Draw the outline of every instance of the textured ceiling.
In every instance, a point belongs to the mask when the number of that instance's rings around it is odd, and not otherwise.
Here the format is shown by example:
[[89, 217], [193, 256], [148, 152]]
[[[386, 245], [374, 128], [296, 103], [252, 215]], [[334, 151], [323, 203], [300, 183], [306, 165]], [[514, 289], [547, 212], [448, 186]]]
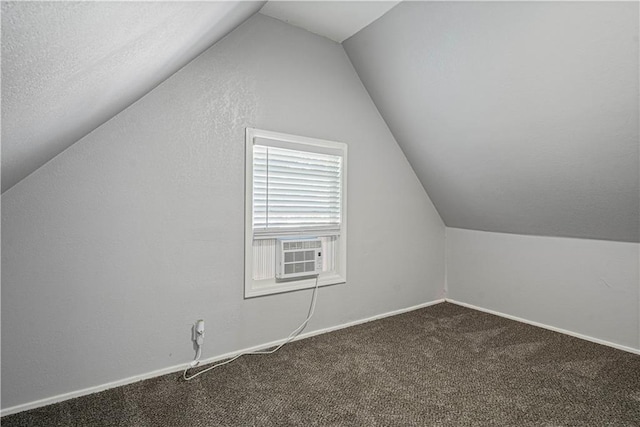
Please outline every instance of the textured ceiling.
[[[455, 227], [502, 232], [629, 241], [640, 241], [640, 180], [638, 52], [638, 2], [402, 2], [385, 2], [289, 3], [269, 2], [261, 12], [339, 41], [365, 27], [343, 44], [359, 75], [447, 225]], [[92, 130], [119, 113], [257, 11], [265, 2], [2, 2], [2, 188], [3, 192]]]
[[638, 15], [638, 2], [403, 2], [343, 44], [362, 80], [438, 210], [447, 226], [510, 233], [573, 237], [638, 242], [640, 235], [640, 197]]
[[261, 13], [326, 37], [337, 42], [341, 42], [350, 37], [380, 17], [397, 4], [400, 1], [275, 1], [271, 0], [261, 9]]
[[8, 189], [79, 139], [127, 107], [260, 9], [264, 2], [2, 2], [2, 192]]

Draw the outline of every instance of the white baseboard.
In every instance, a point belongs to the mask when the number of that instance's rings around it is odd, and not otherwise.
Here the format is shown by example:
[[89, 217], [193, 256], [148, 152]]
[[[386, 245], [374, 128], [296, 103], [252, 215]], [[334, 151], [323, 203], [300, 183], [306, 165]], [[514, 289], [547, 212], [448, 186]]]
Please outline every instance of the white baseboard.
[[[50, 397], [27, 403], [18, 405], [0, 410], [0, 417], [9, 415], [28, 410], [99, 392], [109, 389], [156, 377], [184, 370], [190, 361], [184, 363], [115, 381], [108, 383]], [[301, 334], [293, 341], [295, 341], [330, 332], [384, 318], [412, 311], [445, 302], [445, 298], [436, 300], [405, 308], [396, 310], [330, 327], [316, 330]], [[287, 340], [282, 339], [270, 342], [201, 360], [200, 365], [203, 365], [230, 358], [240, 353], [260, 350], [276, 346]]]
[[640, 349], [637, 349], [630, 347], [610, 342], [560, 328], [525, 319], [515, 316], [484, 308], [447, 298], [446, 302], [491, 314], [545, 329], [571, 336], [588, 341], [632, 353], [640, 355]]

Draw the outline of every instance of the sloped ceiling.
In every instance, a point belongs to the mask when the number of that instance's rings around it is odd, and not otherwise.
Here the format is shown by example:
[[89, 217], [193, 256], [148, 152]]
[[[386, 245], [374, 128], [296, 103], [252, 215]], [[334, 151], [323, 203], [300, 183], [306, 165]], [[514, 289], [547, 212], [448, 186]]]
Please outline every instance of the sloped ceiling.
[[359, 75], [438, 210], [447, 226], [500, 232], [638, 242], [640, 237], [639, 66], [638, 2], [403, 2], [343, 44]]
[[2, 192], [8, 189], [82, 137], [134, 102], [260, 9], [264, 2], [229, 1], [217, 2], [2, 2]]
[[[638, 52], [638, 2], [402, 2], [343, 44], [358, 73], [445, 222], [447, 226], [510, 233], [590, 238], [634, 242], [640, 241], [640, 180]], [[2, 188], [3, 192], [88, 133], [123, 110], [261, 8], [265, 2], [2, 2]], [[386, 6], [344, 1], [342, 5], [271, 2], [262, 12], [338, 40], [384, 13]]]
[[265, 4], [260, 13], [323, 36], [340, 43], [353, 35], [380, 17], [400, 2], [398, 1], [276, 1], [270, 0]]

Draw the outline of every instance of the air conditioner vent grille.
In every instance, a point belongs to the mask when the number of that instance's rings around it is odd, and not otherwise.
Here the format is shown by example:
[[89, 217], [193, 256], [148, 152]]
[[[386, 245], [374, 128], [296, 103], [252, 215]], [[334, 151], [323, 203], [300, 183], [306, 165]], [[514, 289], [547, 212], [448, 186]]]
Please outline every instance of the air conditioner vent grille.
[[307, 277], [319, 274], [322, 270], [322, 248], [320, 238], [298, 238], [294, 239], [277, 239], [276, 244], [276, 279], [287, 279]]
[[316, 248], [321, 248], [321, 243], [319, 239], [314, 240], [294, 241], [283, 241], [282, 243], [284, 251], [293, 250], [303, 249]]

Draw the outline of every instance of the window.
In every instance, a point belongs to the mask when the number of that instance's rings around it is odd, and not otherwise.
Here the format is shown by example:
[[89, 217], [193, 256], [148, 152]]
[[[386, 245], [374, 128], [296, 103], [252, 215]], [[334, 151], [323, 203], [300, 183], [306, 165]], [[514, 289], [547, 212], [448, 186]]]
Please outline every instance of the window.
[[318, 280], [320, 286], [346, 282], [346, 174], [347, 144], [248, 128], [246, 132], [246, 170], [245, 297], [250, 297], [313, 287], [315, 283], [315, 277], [286, 281], [278, 281], [275, 274], [276, 244], [278, 238], [294, 238], [317, 237], [321, 240], [322, 258], [322, 268]]
[[279, 235], [288, 231], [307, 232], [331, 230], [339, 233], [341, 222], [341, 188], [342, 156], [307, 151], [286, 149], [258, 143], [269, 143], [258, 138], [253, 147], [253, 235]]

